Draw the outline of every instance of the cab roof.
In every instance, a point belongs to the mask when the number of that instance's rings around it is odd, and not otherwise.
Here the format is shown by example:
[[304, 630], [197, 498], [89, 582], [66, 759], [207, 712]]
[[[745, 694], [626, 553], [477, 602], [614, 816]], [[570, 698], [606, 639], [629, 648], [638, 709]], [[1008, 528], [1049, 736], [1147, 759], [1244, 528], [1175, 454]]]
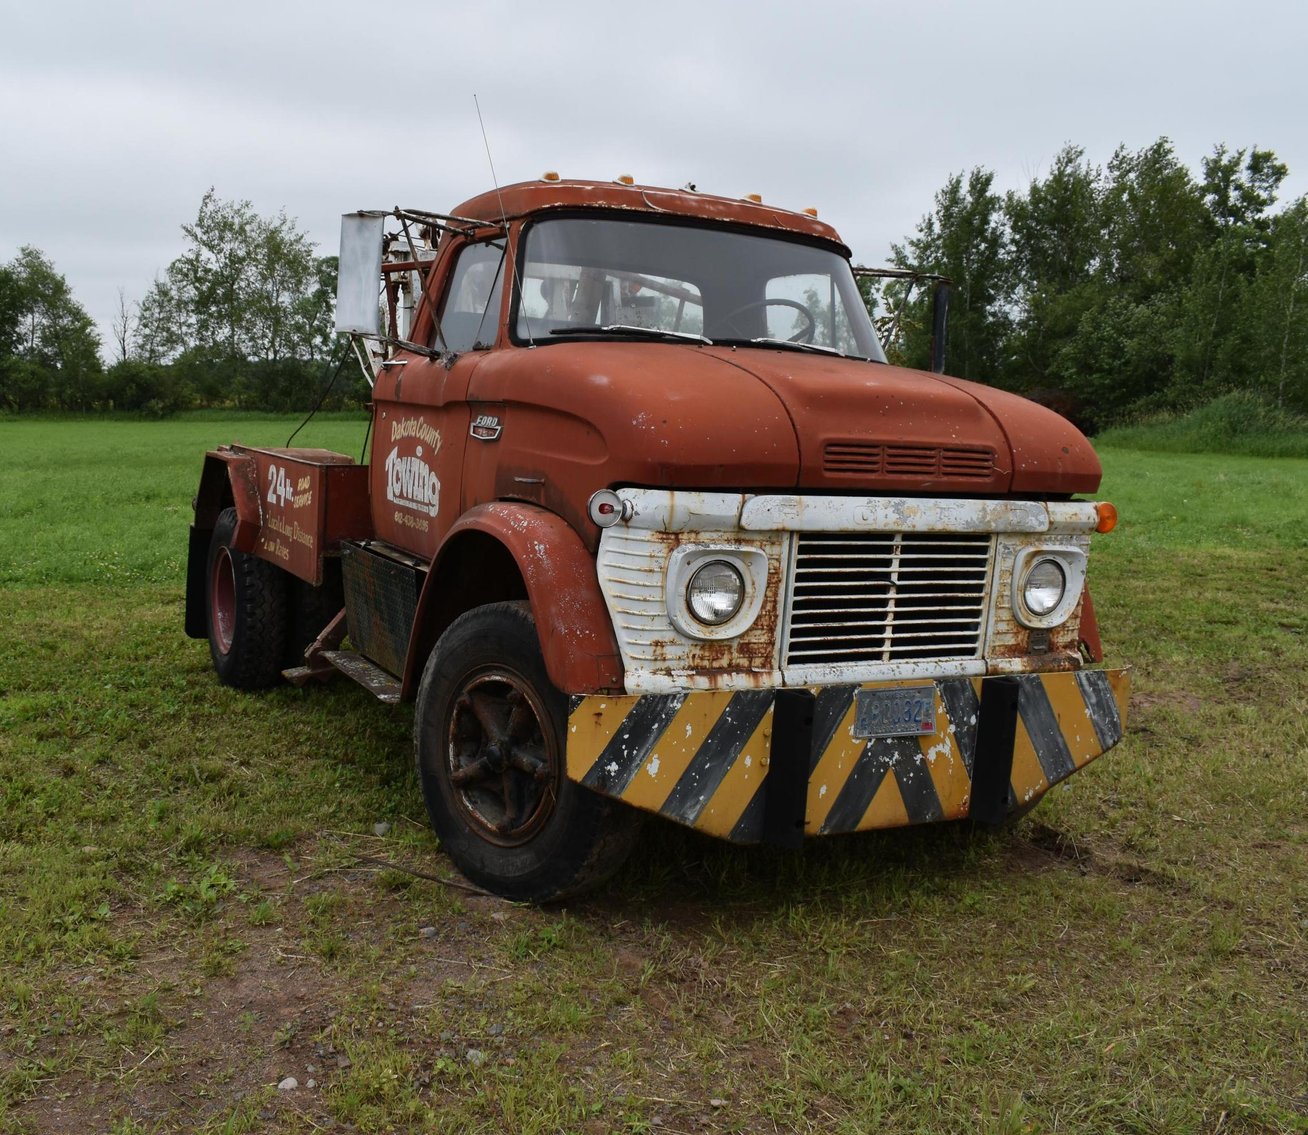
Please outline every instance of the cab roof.
[[836, 245], [846, 257], [850, 253], [834, 228], [809, 214], [746, 199], [729, 198], [686, 189], [586, 180], [541, 180], [516, 183], [478, 195], [452, 210], [457, 217], [492, 222], [511, 221], [544, 211], [588, 208], [630, 211], [662, 216], [673, 215], [779, 230], [819, 239]]

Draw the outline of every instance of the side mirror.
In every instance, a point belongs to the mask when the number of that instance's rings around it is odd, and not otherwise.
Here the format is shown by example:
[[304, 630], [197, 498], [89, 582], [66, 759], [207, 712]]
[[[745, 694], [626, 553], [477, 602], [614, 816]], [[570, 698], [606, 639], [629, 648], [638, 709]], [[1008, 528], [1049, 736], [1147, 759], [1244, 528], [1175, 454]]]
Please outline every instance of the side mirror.
[[930, 368], [933, 373], [944, 373], [947, 321], [951, 285], [948, 280], [937, 279], [934, 287], [932, 307], [932, 332], [930, 348]]
[[335, 328], [338, 333], [359, 333], [375, 336], [381, 334], [379, 301], [385, 213], [360, 211], [342, 216], [335, 317]]

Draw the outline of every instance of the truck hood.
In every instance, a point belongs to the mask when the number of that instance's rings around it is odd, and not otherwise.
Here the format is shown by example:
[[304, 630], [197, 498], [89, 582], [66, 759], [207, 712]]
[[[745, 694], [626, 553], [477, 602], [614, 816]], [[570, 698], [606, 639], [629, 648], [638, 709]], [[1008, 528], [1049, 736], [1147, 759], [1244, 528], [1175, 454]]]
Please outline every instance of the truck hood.
[[1100, 464], [1086, 440], [1065, 418], [1014, 395], [952, 378], [855, 360], [782, 350], [621, 341], [565, 343], [489, 354], [475, 370], [469, 400], [503, 417], [503, 432], [496, 446], [497, 494], [538, 477], [575, 502], [603, 485], [983, 496], [1093, 492], [1100, 481]]
[[773, 390], [792, 416], [800, 454], [799, 488], [970, 495], [1084, 493], [1098, 490], [1102, 469], [1090, 444], [1072, 424], [1054, 412], [1011, 393], [948, 376], [837, 357], [750, 348], [733, 351], [725, 356]]

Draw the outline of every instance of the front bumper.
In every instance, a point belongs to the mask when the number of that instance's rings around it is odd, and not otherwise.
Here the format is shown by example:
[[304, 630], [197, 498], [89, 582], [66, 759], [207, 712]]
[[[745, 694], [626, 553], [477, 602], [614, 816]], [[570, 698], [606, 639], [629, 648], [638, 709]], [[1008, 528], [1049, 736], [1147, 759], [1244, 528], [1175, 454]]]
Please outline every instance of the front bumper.
[[1098, 670], [936, 680], [934, 735], [862, 739], [854, 736], [855, 690], [922, 683], [895, 682], [801, 688], [572, 697], [567, 728], [568, 777], [598, 792], [732, 842], [796, 844], [804, 837], [965, 818], [996, 822], [1011, 810], [1028, 804], [1118, 742], [1123, 734], [1129, 685], [1128, 670]]

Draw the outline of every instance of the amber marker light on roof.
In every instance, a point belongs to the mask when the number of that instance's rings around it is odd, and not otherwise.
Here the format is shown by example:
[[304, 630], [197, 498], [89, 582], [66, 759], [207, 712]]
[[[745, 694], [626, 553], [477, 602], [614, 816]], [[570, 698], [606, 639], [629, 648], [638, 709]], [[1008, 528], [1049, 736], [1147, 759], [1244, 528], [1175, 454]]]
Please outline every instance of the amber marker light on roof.
[[745, 195], [744, 200], [746, 200], [755, 203], [762, 203], [762, 198], [760, 194], [752, 193]]
[[619, 176], [616, 180], [618, 183], [629, 186], [634, 184], [634, 177], [631, 175], [624, 175]]
[[818, 209], [815, 207], [808, 207], [803, 210], [803, 213], [814, 218], [818, 217]]
[[560, 175], [555, 171], [547, 171], [542, 174], [542, 180], [548, 182], [556, 182], [560, 180]]
[[1101, 533], [1111, 532], [1116, 527], [1118, 520], [1118, 512], [1113, 504], [1106, 502], [1100, 502], [1095, 505], [1098, 519], [1095, 530]]

